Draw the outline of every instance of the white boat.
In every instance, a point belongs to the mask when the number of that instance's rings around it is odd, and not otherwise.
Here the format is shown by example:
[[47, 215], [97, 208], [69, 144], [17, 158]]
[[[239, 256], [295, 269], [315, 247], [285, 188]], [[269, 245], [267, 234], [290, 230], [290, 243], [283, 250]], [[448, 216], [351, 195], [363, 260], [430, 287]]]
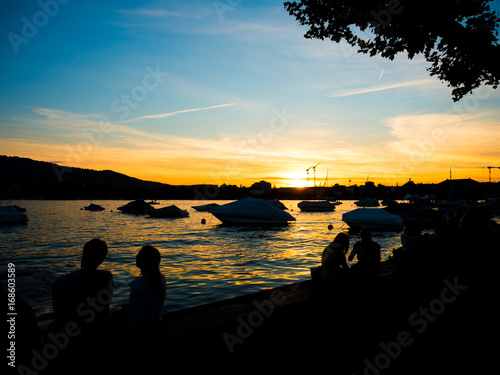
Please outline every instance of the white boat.
[[226, 224], [261, 224], [284, 225], [291, 221], [295, 221], [296, 219], [288, 213], [275, 207], [265, 200], [248, 197], [231, 203], [225, 204], [209, 210], [217, 219]]
[[404, 224], [401, 216], [387, 212], [384, 208], [358, 208], [342, 215], [342, 219], [350, 228], [355, 229], [365, 228], [381, 230], [401, 230]]
[[297, 204], [301, 211], [314, 212], [321, 212], [334, 211], [336, 206], [336, 203], [331, 202], [326, 200], [327, 201], [303, 201]]
[[28, 222], [28, 218], [25, 212], [23, 212], [12, 206], [0, 206], [0, 224], [24, 224]]

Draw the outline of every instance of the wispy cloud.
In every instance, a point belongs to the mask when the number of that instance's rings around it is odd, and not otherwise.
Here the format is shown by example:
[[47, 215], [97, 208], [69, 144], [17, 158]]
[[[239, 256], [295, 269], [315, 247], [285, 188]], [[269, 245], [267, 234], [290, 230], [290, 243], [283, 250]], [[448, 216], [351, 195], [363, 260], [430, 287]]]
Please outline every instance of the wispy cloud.
[[131, 9], [123, 10], [125, 9], [123, 9], [115, 10], [121, 14], [125, 14], [137, 16], [142, 16], [165, 17], [173, 17], [182, 16], [183, 14], [184, 13], [171, 11], [160, 9]]
[[151, 10], [143, 10], [138, 13], [148, 16], [162, 17], [169, 16], [177, 16], [182, 15], [179, 13], [163, 11], [165, 10], [158, 10], [155, 9]]
[[[426, 84], [434, 82], [434, 80], [430, 79], [422, 79], [420, 80], [416, 80], [397, 83], [384, 85], [380, 85], [368, 87], [357, 88], [351, 89], [339, 90], [329, 95], [331, 97], [342, 97], [363, 94], [374, 92], [387, 90], [404, 87]], [[380, 77], [382, 77], [382, 73]]]
[[[425, 178], [435, 181], [439, 178], [446, 178], [449, 166], [467, 167], [473, 165], [485, 165], [485, 163], [497, 163], [500, 159], [500, 152], [497, 146], [500, 142], [500, 127], [497, 118], [491, 118], [488, 111], [466, 115], [447, 113], [435, 113], [412, 115], [403, 115], [384, 120], [385, 125], [391, 128], [391, 138], [385, 144], [383, 148], [398, 161], [394, 166], [394, 176], [402, 172], [407, 175], [425, 182]], [[464, 178], [469, 177], [484, 181], [486, 175], [480, 170], [464, 170], [463, 175], [456, 175], [455, 178]], [[500, 113], [496, 111], [496, 116]]]
[[226, 104], [218, 105], [206, 107], [189, 109], [185, 110], [181, 110], [167, 113], [152, 115], [148, 115], [139, 117], [134, 119], [135, 120], [146, 119], [153, 119], [169, 117], [174, 116], [178, 114], [194, 112], [207, 110], [226, 107], [233, 106], [237, 105], [237, 103], [228, 103]]
[[382, 70], [378, 80], [378, 83], [380, 83], [380, 81], [383, 75], [385, 70], [383, 68]]

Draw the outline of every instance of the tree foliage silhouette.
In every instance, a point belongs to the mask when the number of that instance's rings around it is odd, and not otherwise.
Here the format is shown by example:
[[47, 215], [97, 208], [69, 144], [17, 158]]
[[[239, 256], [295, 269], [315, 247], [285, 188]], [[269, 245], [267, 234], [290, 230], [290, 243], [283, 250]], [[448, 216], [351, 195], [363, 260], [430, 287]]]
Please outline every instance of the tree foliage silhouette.
[[353, 47], [358, 47], [358, 52], [381, 56], [393, 60], [398, 53], [406, 52], [409, 59], [422, 52], [431, 66], [427, 69], [431, 76], [436, 76], [451, 87], [453, 100], [456, 102], [482, 84], [489, 85], [496, 89], [500, 79], [500, 47], [498, 43], [498, 30], [500, 19], [498, 13], [492, 11], [489, 5], [490, 0], [320, 0], [303, 0], [284, 3], [285, 9], [303, 25], [310, 27], [304, 36], [308, 38], [329, 39], [338, 43], [344, 40]]

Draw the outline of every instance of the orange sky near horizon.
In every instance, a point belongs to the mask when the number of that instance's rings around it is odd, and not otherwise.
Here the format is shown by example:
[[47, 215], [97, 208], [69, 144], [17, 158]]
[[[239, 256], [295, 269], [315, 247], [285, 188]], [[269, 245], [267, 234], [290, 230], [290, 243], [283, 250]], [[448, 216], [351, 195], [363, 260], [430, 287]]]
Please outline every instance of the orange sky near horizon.
[[[155, 153], [144, 150], [131, 151], [124, 149], [97, 147], [86, 152], [84, 157], [79, 156], [77, 147], [30, 143], [23, 140], [18, 143], [0, 140], [0, 147], [5, 155], [31, 158], [35, 160], [51, 162], [64, 166], [102, 170], [111, 170], [141, 179], [175, 185], [212, 184], [218, 185], [227, 184], [250, 187], [254, 182], [264, 180], [277, 187], [297, 187], [314, 186], [314, 169], [305, 170], [320, 162], [316, 169], [316, 186], [351, 185], [362, 185], [367, 181], [388, 186], [402, 185], [410, 179], [417, 183], [438, 183], [449, 178], [458, 179], [471, 178], [480, 182], [488, 182], [490, 175], [486, 163], [467, 161], [460, 166], [460, 161], [439, 164], [433, 161], [426, 161], [424, 152], [409, 154], [402, 161], [390, 156], [384, 159], [378, 154], [379, 160], [374, 159], [367, 165], [355, 158], [351, 160], [321, 159], [316, 155], [313, 163], [300, 159], [287, 162], [286, 157], [278, 155], [269, 155], [261, 160], [257, 157], [229, 157], [224, 159], [210, 155], [209, 151], [198, 150], [192, 154], [180, 155], [170, 158], [155, 157]], [[500, 169], [491, 169], [491, 182], [500, 182]]]
[[[277, 187], [313, 185], [314, 171], [310, 168], [308, 185], [306, 169], [320, 162], [316, 169], [316, 185], [335, 185], [362, 185], [368, 180], [388, 186], [402, 185], [410, 179], [418, 183], [438, 183], [449, 178], [451, 169], [453, 179], [471, 178], [480, 182], [488, 182], [489, 170], [483, 167], [500, 165], [500, 110], [476, 112], [469, 114], [420, 114], [395, 116], [384, 120], [381, 130], [387, 134], [383, 137], [375, 135], [361, 139], [333, 126], [321, 126], [311, 130], [307, 120], [297, 117], [289, 125], [266, 132], [260, 131], [221, 135], [212, 139], [146, 132], [132, 127], [127, 122], [103, 124], [97, 117], [53, 110], [36, 109], [44, 118], [34, 119], [17, 118], [21, 122], [32, 121], [41, 132], [22, 138], [0, 139], [1, 154], [57, 163], [64, 166], [116, 171], [133, 177], [175, 185], [207, 184], [249, 186], [258, 181], [265, 180]], [[491, 182], [500, 182], [500, 169], [492, 169]], [[55, 132], [55, 136], [40, 136], [44, 132]], [[71, 129], [65, 127], [67, 123], [72, 123]]]

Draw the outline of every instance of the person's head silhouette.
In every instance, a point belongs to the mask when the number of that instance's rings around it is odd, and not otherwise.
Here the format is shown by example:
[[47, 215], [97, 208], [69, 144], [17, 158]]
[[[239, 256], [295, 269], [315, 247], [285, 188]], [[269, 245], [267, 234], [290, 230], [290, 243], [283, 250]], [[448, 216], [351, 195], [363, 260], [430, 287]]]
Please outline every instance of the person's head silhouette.
[[82, 256], [81, 261], [81, 266], [96, 268], [104, 261], [107, 255], [108, 251], [107, 244], [103, 240], [99, 239], [92, 239], [85, 244], [83, 248]]

